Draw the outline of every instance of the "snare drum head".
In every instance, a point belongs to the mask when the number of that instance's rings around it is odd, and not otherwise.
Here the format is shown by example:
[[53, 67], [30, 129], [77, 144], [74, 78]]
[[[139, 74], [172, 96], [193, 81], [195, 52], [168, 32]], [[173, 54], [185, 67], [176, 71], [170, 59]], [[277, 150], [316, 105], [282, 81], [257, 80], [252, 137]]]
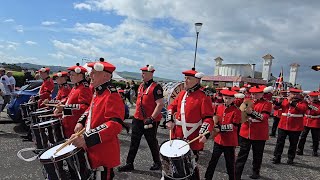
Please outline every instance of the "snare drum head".
[[64, 143], [57, 145], [47, 150], [41, 155], [39, 159], [41, 160], [39, 161], [46, 160], [56, 159], [60, 157], [61, 157], [62, 160], [63, 158], [63, 156], [67, 156], [67, 155], [76, 151], [77, 149], [78, 148], [73, 145], [69, 145], [60, 150], [58, 153], [54, 154], [58, 148], [59, 149], [63, 144]]
[[[177, 157], [178, 157], [182, 156], [186, 154], [190, 151], [190, 147], [188, 143], [185, 141], [177, 139], [173, 139], [172, 142], [171, 147], [170, 145], [170, 141], [167, 141], [162, 144], [160, 148], [160, 152], [163, 156], [172, 158]], [[183, 145], [184, 147], [180, 149], [178, 148], [182, 147]], [[184, 146], [185, 144], [187, 146]]]

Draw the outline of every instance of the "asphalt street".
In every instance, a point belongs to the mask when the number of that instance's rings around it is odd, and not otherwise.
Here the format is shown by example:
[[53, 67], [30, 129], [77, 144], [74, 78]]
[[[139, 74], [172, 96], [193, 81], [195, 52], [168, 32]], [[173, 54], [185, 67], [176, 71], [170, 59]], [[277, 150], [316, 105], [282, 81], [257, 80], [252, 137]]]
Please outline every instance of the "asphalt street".
[[[2, 111], [0, 121], [0, 179], [21, 180], [37, 180], [43, 179], [42, 170], [40, 162], [37, 160], [30, 162], [26, 162], [17, 158], [17, 153], [20, 149], [32, 147], [35, 145], [31, 142], [22, 142], [20, 136], [25, 133], [19, 124], [13, 123], [7, 116], [5, 112]], [[273, 151], [275, 146], [276, 138], [271, 138], [267, 141], [264, 153], [263, 162], [261, 172], [262, 179], [288, 179], [292, 180], [311, 179], [313, 180], [320, 179], [320, 157], [311, 157], [311, 135], [309, 135], [305, 147], [304, 155], [296, 157], [294, 165], [287, 165], [286, 163], [287, 157], [286, 156], [288, 148], [288, 138], [286, 141], [283, 158], [282, 159], [282, 164], [276, 165], [272, 164], [270, 160], [273, 156]], [[128, 173], [120, 173], [116, 171], [115, 180], [122, 180], [126, 179], [130, 180], [143, 180], [160, 179], [161, 175], [161, 171], [150, 171], [149, 169], [153, 162], [148, 146], [144, 138], [143, 138], [134, 164], [135, 170]], [[200, 169], [202, 178], [203, 178], [208, 162], [210, 159], [213, 145], [213, 141], [211, 139], [206, 145], [204, 150], [200, 155], [200, 161], [198, 162]], [[131, 133], [127, 134], [124, 129], [119, 136], [121, 144], [121, 162], [124, 163], [127, 155], [130, 144]], [[224, 180], [228, 179], [226, 172], [225, 163], [222, 155], [214, 175], [214, 180]], [[250, 154], [242, 176], [243, 179], [249, 179], [251, 172], [252, 154]], [[168, 139], [168, 130], [159, 128], [158, 135], [159, 144]], [[25, 153], [24, 156], [28, 157], [32, 157], [33, 153]], [[129, 118], [126, 122], [131, 122]], [[270, 125], [272, 121], [270, 120]]]

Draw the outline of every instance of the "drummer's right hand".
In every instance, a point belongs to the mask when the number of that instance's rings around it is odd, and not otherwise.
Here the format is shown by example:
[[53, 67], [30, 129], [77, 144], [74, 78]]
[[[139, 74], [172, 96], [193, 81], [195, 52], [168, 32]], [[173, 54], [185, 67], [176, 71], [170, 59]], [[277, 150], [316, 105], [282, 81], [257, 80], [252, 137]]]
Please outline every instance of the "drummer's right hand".
[[57, 108], [56, 108], [53, 113], [54, 115], [58, 115], [60, 113]]
[[81, 123], [77, 123], [74, 129], [75, 134], [76, 133], [82, 130], [83, 129], [83, 125]]
[[56, 107], [56, 109], [58, 112], [62, 112], [63, 108], [63, 106], [60, 106], [63, 104], [59, 103], [58, 103]]
[[172, 130], [175, 124], [171, 121], [170, 121], [166, 123], [167, 128], [171, 130]]

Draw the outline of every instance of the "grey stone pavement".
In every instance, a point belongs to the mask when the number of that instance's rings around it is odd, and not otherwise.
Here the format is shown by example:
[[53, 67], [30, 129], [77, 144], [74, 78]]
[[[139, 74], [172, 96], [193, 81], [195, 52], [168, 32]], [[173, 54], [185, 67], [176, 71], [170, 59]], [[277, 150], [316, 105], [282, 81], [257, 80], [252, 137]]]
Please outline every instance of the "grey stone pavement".
[[[32, 162], [26, 162], [19, 159], [16, 154], [21, 149], [35, 146], [32, 142], [22, 142], [20, 136], [25, 133], [19, 124], [14, 124], [7, 116], [5, 112], [2, 111], [0, 121], [0, 179], [21, 180], [36, 180], [44, 179], [42, 174], [40, 161], [36, 160]], [[320, 157], [312, 157], [311, 155], [312, 151], [310, 145], [312, 144], [310, 134], [305, 147], [304, 156], [297, 156], [294, 165], [288, 165], [285, 163], [287, 159], [286, 155], [288, 146], [288, 138], [286, 141], [283, 158], [282, 159], [282, 164], [275, 165], [270, 162], [275, 145], [276, 138], [270, 138], [266, 144], [261, 172], [262, 179], [279, 179], [298, 180], [305, 179], [320, 180]], [[122, 180], [127, 179], [130, 180], [143, 180], [160, 179], [161, 175], [161, 171], [149, 171], [149, 168], [152, 164], [152, 157], [145, 139], [143, 137], [135, 162], [135, 169], [133, 172], [125, 173], [114, 172], [116, 173], [115, 180]], [[201, 152], [199, 164], [202, 179], [203, 178], [208, 162], [210, 159], [213, 145], [213, 141], [211, 140], [207, 142], [207, 143], [203, 152]], [[121, 162], [124, 163], [127, 155], [130, 143], [130, 132], [128, 135], [124, 129], [119, 136], [121, 144]], [[215, 171], [214, 179], [219, 180], [224, 180], [228, 179], [226, 172], [225, 163], [222, 155]], [[242, 176], [243, 179], [248, 179], [251, 172], [252, 154], [250, 154]], [[168, 130], [159, 128], [158, 135], [159, 145], [168, 138]], [[26, 153], [25, 156], [30, 157], [34, 155], [31, 153]], [[133, 108], [129, 111], [133, 114]], [[126, 122], [130, 122], [129, 118]], [[272, 121], [270, 120], [270, 125]]]

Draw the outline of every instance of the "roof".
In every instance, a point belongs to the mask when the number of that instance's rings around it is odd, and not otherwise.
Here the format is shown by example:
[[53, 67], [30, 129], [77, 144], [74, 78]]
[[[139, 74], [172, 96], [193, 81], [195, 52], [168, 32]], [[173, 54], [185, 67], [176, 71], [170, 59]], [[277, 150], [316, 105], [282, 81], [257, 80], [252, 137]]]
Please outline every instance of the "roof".
[[220, 60], [223, 61], [223, 60], [220, 56], [214, 59], [216, 62], [216, 60]]
[[261, 58], [265, 59], [274, 59], [274, 57], [270, 54], [269, 53]]
[[237, 82], [245, 82], [259, 84], [266, 84], [267, 82], [266, 80], [251, 78], [235, 76], [205, 76], [201, 79], [204, 81], [220, 81]]

